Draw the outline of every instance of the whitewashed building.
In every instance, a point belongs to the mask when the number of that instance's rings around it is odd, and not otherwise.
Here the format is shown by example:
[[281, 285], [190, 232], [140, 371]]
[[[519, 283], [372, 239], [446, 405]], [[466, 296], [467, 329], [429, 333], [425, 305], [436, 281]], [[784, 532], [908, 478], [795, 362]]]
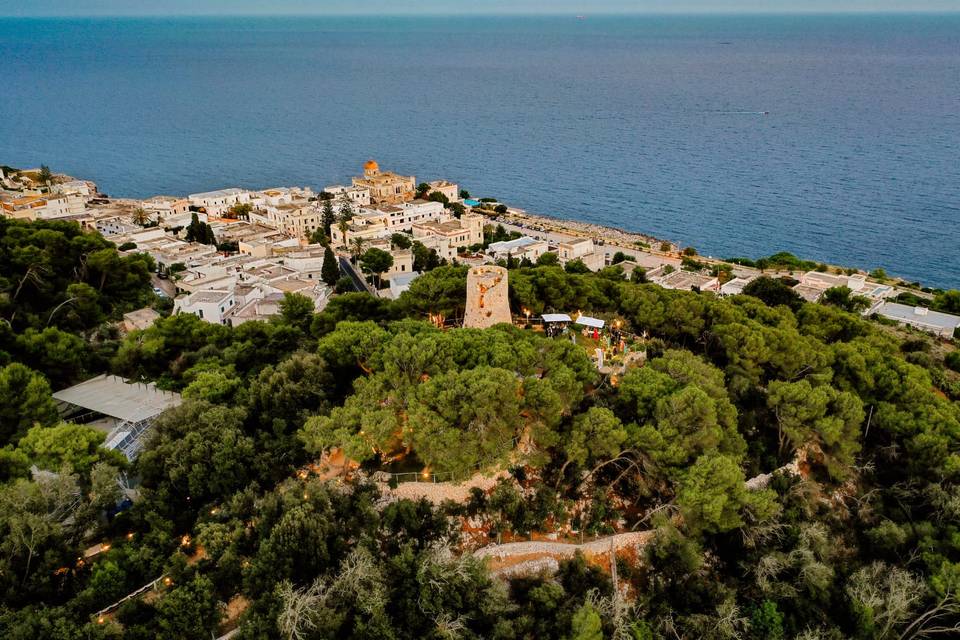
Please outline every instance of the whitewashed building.
[[960, 325], [960, 316], [945, 313], [931, 310], [924, 307], [917, 307], [891, 302], [880, 301], [865, 313], [869, 315], [876, 314], [905, 325], [911, 326], [944, 338], [952, 338]]
[[561, 265], [565, 266], [568, 262], [579, 260], [585, 264], [592, 271], [598, 271], [604, 267], [606, 262], [606, 257], [604, 252], [598, 251], [592, 239], [588, 238], [579, 238], [570, 240], [563, 242], [559, 242], [556, 246], [557, 254]]
[[492, 243], [488, 247], [487, 252], [494, 260], [506, 260], [508, 257], [520, 260], [526, 258], [532, 262], [536, 263], [540, 256], [545, 253], [549, 252], [550, 248], [547, 242], [533, 238], [529, 236], [523, 236], [516, 239]]
[[371, 193], [369, 188], [361, 186], [330, 185], [324, 188], [323, 191], [334, 196], [334, 209], [338, 212], [341, 201], [345, 198], [353, 205], [359, 207], [365, 207], [371, 205]]
[[220, 216], [233, 206], [237, 204], [249, 203], [251, 199], [251, 192], [240, 188], [229, 188], [213, 191], [188, 195], [188, 199], [191, 206], [204, 208], [209, 215]]
[[227, 324], [227, 313], [237, 304], [233, 290], [202, 290], [175, 298], [174, 304], [174, 313], [190, 313], [208, 322], [215, 324]]

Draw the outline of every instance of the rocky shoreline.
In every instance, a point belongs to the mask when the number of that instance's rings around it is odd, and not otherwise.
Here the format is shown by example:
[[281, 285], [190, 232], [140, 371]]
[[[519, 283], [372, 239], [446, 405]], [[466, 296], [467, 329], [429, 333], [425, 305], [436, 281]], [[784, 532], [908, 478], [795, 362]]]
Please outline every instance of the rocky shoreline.
[[565, 234], [574, 237], [588, 237], [601, 242], [633, 249], [642, 249], [656, 253], [662, 244], [670, 245], [666, 253], [679, 251], [679, 245], [647, 234], [629, 231], [614, 227], [539, 214], [534, 214], [521, 209], [508, 207], [507, 213], [498, 215], [498, 220], [539, 231]]

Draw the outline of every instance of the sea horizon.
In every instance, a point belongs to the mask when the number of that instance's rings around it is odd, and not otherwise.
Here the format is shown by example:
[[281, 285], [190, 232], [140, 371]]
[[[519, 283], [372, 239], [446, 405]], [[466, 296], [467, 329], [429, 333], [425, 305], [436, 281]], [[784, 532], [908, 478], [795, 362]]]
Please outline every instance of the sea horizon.
[[40, 165], [97, 182], [111, 196], [141, 198], [161, 193], [186, 194], [227, 187], [322, 186], [349, 180], [369, 157], [385, 168], [427, 179], [448, 178], [477, 195], [493, 196], [532, 213], [617, 227], [691, 245], [708, 255], [761, 257], [785, 249], [805, 258], [867, 269], [877, 268], [934, 286], [956, 286], [960, 279], [960, 260], [951, 260], [960, 231], [960, 170], [954, 161], [960, 145], [960, 116], [957, 112], [960, 12], [662, 13], [550, 14], [369, 15], [275, 14], [148, 16], [0, 16], [0, 44], [10, 96], [0, 108], [0, 164]]
[[169, 19], [206, 17], [224, 19], [239, 17], [253, 17], [257, 18], [284, 17], [390, 18], [399, 17], [409, 18], [508, 17], [550, 18], [557, 17], [620, 17], [624, 16], [709, 17], [725, 17], [814, 16], [904, 16], [955, 15], [960, 14], [960, 8], [948, 10], [940, 9], [890, 9], [886, 10], [870, 8], [859, 10], [848, 9], [840, 10], [776, 10], [754, 11], [726, 10], [706, 11], [668, 10], [612, 11], [581, 12], [573, 11], [508, 12], [468, 11], [434, 12], [330, 12], [326, 11], [252, 12], [147, 13], [64, 13], [36, 14], [0, 13], [0, 18], [154, 18]]
[[716, 12], [610, 12], [579, 14], [570, 12], [533, 14], [529, 13], [427, 13], [421, 14], [409, 13], [225, 13], [143, 14], [132, 13], [108, 14], [0, 14], [0, 20], [191, 20], [197, 19], [226, 20], [242, 18], [262, 19], [317, 18], [352, 19], [403, 19], [416, 20], [429, 19], [489, 18], [545, 20], [556, 19], [579, 19], [583, 20], [613, 18], [696, 18], [741, 19], [791, 17], [798, 18], [859, 18], [960, 17], [960, 9], [948, 11], [937, 10], [883, 11], [846, 11], [826, 12], [822, 11]]

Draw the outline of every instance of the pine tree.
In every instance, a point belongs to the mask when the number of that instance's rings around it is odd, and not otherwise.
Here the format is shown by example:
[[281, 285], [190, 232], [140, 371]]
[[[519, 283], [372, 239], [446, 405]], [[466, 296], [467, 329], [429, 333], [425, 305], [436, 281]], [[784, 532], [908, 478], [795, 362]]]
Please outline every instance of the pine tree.
[[332, 201], [328, 199], [323, 201], [322, 218], [322, 223], [324, 231], [327, 237], [331, 237], [331, 227], [336, 221], [336, 213], [335, 213]]
[[53, 179], [53, 175], [51, 171], [47, 165], [41, 165], [38, 177], [39, 182], [45, 186], [49, 186]]
[[333, 251], [330, 246], [327, 246], [324, 252], [324, 257], [321, 270], [321, 277], [324, 282], [331, 286], [335, 286], [340, 276], [340, 271], [338, 262]]
[[344, 196], [341, 200], [340, 211], [340, 217], [341, 221], [347, 221], [351, 220], [354, 214], [348, 197]]

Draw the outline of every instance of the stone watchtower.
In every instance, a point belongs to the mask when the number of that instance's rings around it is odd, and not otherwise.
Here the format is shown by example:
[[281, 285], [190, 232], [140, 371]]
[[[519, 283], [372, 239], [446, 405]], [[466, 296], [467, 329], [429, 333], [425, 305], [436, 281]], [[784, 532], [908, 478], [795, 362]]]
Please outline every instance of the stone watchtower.
[[495, 266], [479, 266], [469, 269], [467, 280], [467, 290], [466, 307], [464, 319], [464, 327], [471, 328], [486, 328], [501, 323], [512, 323], [509, 306], [508, 289], [508, 272], [506, 268]]

